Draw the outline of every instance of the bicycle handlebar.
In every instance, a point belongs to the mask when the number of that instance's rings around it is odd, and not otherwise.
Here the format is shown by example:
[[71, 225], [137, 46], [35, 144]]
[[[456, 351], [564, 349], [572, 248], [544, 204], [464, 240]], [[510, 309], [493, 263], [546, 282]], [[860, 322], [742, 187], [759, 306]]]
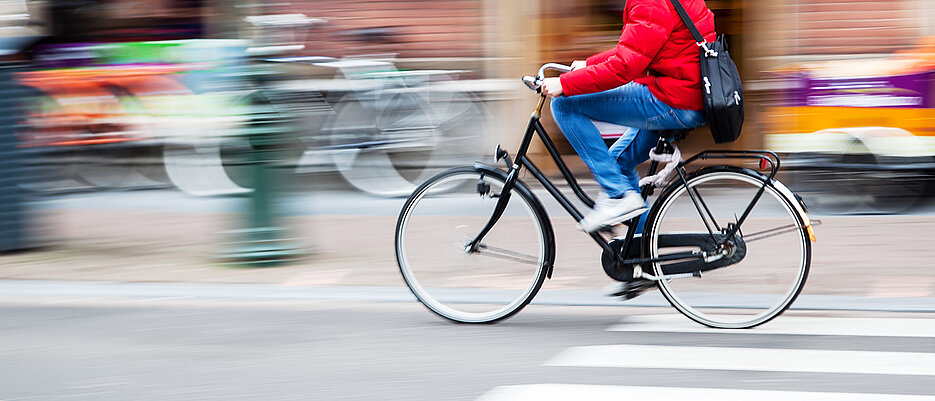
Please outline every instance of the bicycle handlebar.
[[522, 77], [522, 81], [526, 84], [526, 86], [532, 90], [539, 92], [543, 81], [545, 78], [545, 72], [549, 70], [556, 70], [564, 73], [572, 70], [571, 66], [555, 63], [546, 63], [540, 67], [536, 76], [534, 77], [529, 75]]

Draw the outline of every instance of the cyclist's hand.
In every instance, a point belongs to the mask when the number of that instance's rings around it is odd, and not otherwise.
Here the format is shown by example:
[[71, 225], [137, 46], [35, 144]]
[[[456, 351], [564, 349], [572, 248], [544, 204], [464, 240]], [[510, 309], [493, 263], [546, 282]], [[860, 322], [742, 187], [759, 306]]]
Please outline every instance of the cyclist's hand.
[[542, 84], [542, 92], [551, 97], [558, 97], [563, 95], [563, 90], [561, 84], [560, 79], [556, 77], [546, 78], [545, 79]]
[[571, 66], [572, 70], [577, 70], [583, 68], [587, 66], [587, 62], [584, 60], [576, 60], [572, 62]]

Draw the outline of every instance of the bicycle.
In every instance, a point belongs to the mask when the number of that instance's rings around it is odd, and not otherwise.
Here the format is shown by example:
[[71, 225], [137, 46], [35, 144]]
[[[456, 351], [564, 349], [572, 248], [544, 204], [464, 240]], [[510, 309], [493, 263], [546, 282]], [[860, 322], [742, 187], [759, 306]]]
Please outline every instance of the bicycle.
[[57, 45], [39, 49], [36, 70], [18, 74], [20, 82], [27, 86], [22, 105], [29, 117], [18, 133], [37, 161], [30, 166], [34, 178], [25, 183], [29, 190], [50, 194], [107, 189], [163, 188], [171, 185], [193, 196], [235, 195], [251, 192], [252, 180], [243, 154], [252, 146], [247, 136], [258, 122], [284, 132], [273, 139], [281, 143], [279, 166], [297, 175], [335, 171], [351, 185], [372, 195], [400, 197], [408, 195], [419, 183], [446, 168], [463, 163], [481, 154], [476, 126], [467, 126], [466, 121], [483, 122], [486, 111], [480, 97], [455, 79], [464, 70], [399, 70], [394, 55], [372, 55], [356, 57], [290, 56], [305, 47], [305, 32], [326, 22], [300, 14], [277, 14], [246, 17], [245, 21], [256, 30], [252, 40], [205, 40]]
[[[809, 270], [814, 232], [803, 202], [775, 178], [781, 164], [778, 155], [769, 151], [708, 151], [682, 161], [677, 158], [663, 169], [675, 174], [649, 208], [644, 231], [638, 235], [639, 217], [627, 222], [627, 235], [607, 239], [602, 231], [589, 234], [602, 249], [602, 267], [611, 278], [624, 282], [654, 283], [672, 306], [693, 321], [715, 328], [751, 328], [777, 317], [791, 305], [804, 286]], [[584, 217], [568, 197], [561, 192], [526, 155], [533, 137], [538, 136], [576, 197], [589, 208], [594, 205], [560, 157], [539, 119], [547, 96], [541, 95], [514, 158], [498, 146], [495, 160], [505, 162], [505, 170], [482, 163], [447, 170], [422, 183], [405, 202], [398, 219], [395, 235], [396, 260], [408, 288], [425, 307], [447, 320], [465, 323], [492, 323], [511, 317], [530, 303], [555, 268], [555, 237], [549, 216], [534, 192], [518, 176], [527, 170], [576, 222]], [[687, 134], [687, 130], [662, 131], [654, 152], [658, 155], [675, 155], [679, 153], [673, 142]], [[687, 171], [685, 167], [703, 160], [744, 160], [757, 162], [764, 174], [742, 166], [716, 165]], [[527, 86], [541, 94], [540, 86], [547, 70], [570, 71], [570, 66], [551, 63], [543, 65], [536, 76], [522, 77]], [[657, 189], [652, 183], [640, 186], [644, 201]], [[658, 177], [660, 161], [650, 162], [648, 176]], [[712, 197], [728, 195], [728, 202], [710, 202]]]
[[[267, 109], [293, 122], [292, 159], [296, 174], [335, 170], [352, 186], [370, 194], [389, 197], [407, 196], [420, 183], [443, 169], [472, 159], [481, 153], [475, 128], [465, 123], [483, 124], [486, 113], [479, 97], [454, 83], [462, 70], [398, 69], [393, 54], [335, 57], [316, 56], [287, 56], [305, 44], [293, 46], [254, 46], [248, 49], [252, 63], [263, 71], [250, 77], [248, 84], [253, 88], [246, 101], [251, 107]], [[300, 14], [248, 16], [251, 24], [259, 28], [268, 27], [295, 31], [326, 24], [324, 20], [310, 20]], [[328, 71], [334, 79], [308, 79], [307, 70], [299, 75], [287, 74], [289, 67]], [[258, 33], [255, 45], [267, 44], [271, 40]], [[378, 30], [371, 30], [370, 35], [380, 34]], [[292, 37], [305, 37], [293, 32]]]

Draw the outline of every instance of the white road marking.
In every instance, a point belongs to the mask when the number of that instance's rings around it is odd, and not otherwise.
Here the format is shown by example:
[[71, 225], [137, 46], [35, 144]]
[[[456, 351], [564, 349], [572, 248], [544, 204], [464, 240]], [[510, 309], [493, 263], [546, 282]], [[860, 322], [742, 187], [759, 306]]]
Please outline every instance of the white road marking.
[[835, 373], [866, 374], [919, 375], [935, 376], [935, 353], [887, 352], [742, 348], [626, 345], [577, 346], [564, 350], [545, 364], [551, 366], [608, 367], [678, 369], [737, 370], [759, 371]]
[[586, 400], [590, 401], [651, 400], [734, 401], [786, 401], [790, 400], [803, 401], [813, 400], [832, 401], [934, 401], [935, 396], [845, 393], [805, 392], [724, 389], [694, 388], [650, 387], [562, 384], [534, 384], [497, 387], [481, 396], [477, 401], [549, 401]]
[[712, 329], [693, 322], [680, 315], [642, 315], [626, 317], [618, 324], [612, 326], [606, 331], [667, 332], [682, 332], [701, 333], [706, 332], [750, 334], [815, 335], [842, 336], [924, 337], [929, 338], [935, 337], [935, 319], [911, 318], [837, 318], [781, 316], [763, 325], [748, 330], [734, 330]]

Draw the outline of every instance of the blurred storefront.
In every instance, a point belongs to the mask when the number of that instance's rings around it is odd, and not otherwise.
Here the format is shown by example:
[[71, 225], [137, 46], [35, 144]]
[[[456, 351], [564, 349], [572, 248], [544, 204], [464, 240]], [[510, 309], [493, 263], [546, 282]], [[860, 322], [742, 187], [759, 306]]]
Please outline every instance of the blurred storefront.
[[[46, 42], [101, 42], [206, 38], [249, 38], [252, 34], [243, 18], [253, 15], [299, 13], [328, 22], [309, 30], [301, 55], [341, 57], [380, 54], [395, 57], [401, 69], [441, 68], [466, 71], [458, 78], [474, 80], [485, 96], [498, 102], [491, 104], [493, 126], [486, 135], [486, 147], [501, 142], [509, 148], [515, 141], [534, 100], [519, 83], [518, 77], [532, 72], [540, 64], [551, 61], [567, 63], [614, 46], [619, 36], [624, 0], [453, 0], [445, 1], [401, 0], [395, 1], [297, 0], [289, 2], [194, 0], [147, 0], [143, 1], [65, 0], [48, 2], [44, 11], [33, 13], [33, 28], [51, 35]], [[766, 107], [776, 105], [776, 99], [786, 95], [772, 73], [793, 64], [819, 61], [883, 58], [896, 52], [912, 52], [927, 35], [935, 35], [935, 3], [929, 0], [856, 1], [834, 0], [788, 0], [770, 1], [707, 0], [708, 7], [715, 11], [717, 32], [728, 34], [733, 58], [738, 62], [747, 83], [747, 123], [741, 139], [729, 147], [752, 148], [768, 146], [764, 133], [776, 130], [775, 122], [768, 121]], [[711, 145], [705, 128], [690, 137], [685, 146], [692, 148]], [[6, 1], [3, 6], [40, 8], [41, 2]]]
[[[732, 0], [708, 0], [707, 5], [715, 12], [717, 31], [728, 35], [732, 55], [741, 70], [747, 85], [747, 122], [740, 140], [728, 146], [735, 148], [757, 148], [774, 145], [766, 135], [777, 130], [805, 130], [809, 132], [840, 126], [899, 126], [892, 118], [882, 118], [886, 113], [893, 115], [893, 109], [847, 111], [841, 108], [833, 110], [865, 117], [851, 121], [832, 120], [817, 124], [825, 115], [810, 113], [817, 118], [777, 124], [773, 107], [789, 99], [788, 82], [776, 79], [775, 71], [791, 66], [817, 62], [837, 61], [850, 67], [841, 76], [867, 76], [877, 73], [869, 63], [849, 63], [848, 60], [880, 60], [878, 64], [888, 64], [895, 54], [904, 63], [913, 63], [906, 73], [926, 73], [933, 58], [932, 42], [935, 29], [935, 3], [926, 0], [865, 1], [823, 0], [791, 0], [748, 2]], [[620, 14], [626, 0], [546, 1], [540, 2], [539, 60], [568, 61], [585, 57], [614, 45], [620, 33]], [[933, 135], [932, 106], [922, 106], [906, 115], [912, 134]], [[712, 145], [704, 128], [687, 139], [685, 148], [706, 147]], [[931, 78], [922, 77], [921, 96], [930, 98], [935, 88], [926, 84]], [[837, 74], [824, 67], [825, 76]], [[882, 74], [898, 74], [902, 72], [893, 69]]]
[[865, 1], [835, 1], [789, 0], [761, 4], [752, 23], [759, 22], [770, 29], [755, 34], [756, 41], [763, 45], [752, 47], [749, 59], [756, 80], [766, 80], [772, 90], [771, 106], [777, 106], [771, 113], [766, 131], [793, 134], [810, 134], [821, 130], [862, 127], [900, 128], [918, 137], [935, 136], [935, 86], [931, 82], [935, 77], [935, 6], [934, 2], [923, 0]]
[[935, 3], [928, 0], [856, 1], [786, 0], [759, 3], [748, 24], [768, 28], [760, 31], [750, 29], [757, 46], [748, 46], [747, 71], [754, 74], [751, 83], [764, 95], [762, 112], [757, 115], [764, 146], [787, 155], [786, 169], [792, 176], [793, 189], [803, 194], [810, 204], [839, 213], [898, 213], [911, 207], [924, 197], [935, 182], [935, 25]]
[[[45, 22], [36, 25], [49, 36], [44, 43], [119, 42], [212, 38], [250, 38], [254, 34], [243, 20], [246, 16], [299, 13], [328, 22], [309, 31], [300, 55], [341, 57], [380, 54], [395, 57], [401, 68], [440, 68], [466, 71], [458, 78], [480, 80], [478, 87], [485, 97], [497, 102], [490, 104], [492, 126], [484, 144], [489, 147], [500, 142], [509, 148], [515, 142], [531, 109], [534, 97], [525, 90], [517, 78], [534, 71], [538, 65], [551, 61], [567, 63], [613, 46], [619, 36], [623, 0], [525, 0], [521, 1], [475, 0], [430, 1], [418, 0], [385, 1], [305, 0], [286, 2], [194, 0], [152, 0], [129, 2], [97, 0], [65, 0], [52, 2], [36, 15]], [[742, 49], [743, 2], [736, 0], [709, 1], [709, 6], [716, 10], [719, 31], [732, 34], [733, 49]], [[734, 50], [735, 58], [742, 59], [742, 50]]]

